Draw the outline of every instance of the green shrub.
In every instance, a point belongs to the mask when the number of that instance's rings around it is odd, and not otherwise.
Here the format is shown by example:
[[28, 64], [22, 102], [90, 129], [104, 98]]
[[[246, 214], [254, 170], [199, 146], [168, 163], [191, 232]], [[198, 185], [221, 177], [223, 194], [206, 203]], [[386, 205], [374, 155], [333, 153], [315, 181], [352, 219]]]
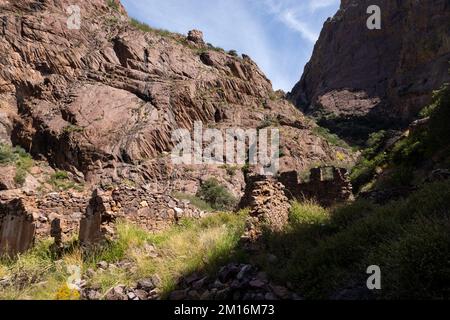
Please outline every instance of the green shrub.
[[450, 221], [447, 217], [443, 219], [419, 219], [414, 221], [406, 227], [402, 236], [393, 243], [385, 243], [367, 259], [369, 264], [379, 264], [383, 272], [384, 292], [383, 297], [391, 299], [443, 299], [448, 300], [450, 296], [450, 261], [449, 257], [450, 247]]
[[382, 131], [377, 132], [370, 135], [368, 140], [366, 144], [366, 148], [363, 152], [363, 156], [367, 159], [371, 159], [377, 156], [380, 151], [382, 151], [383, 148], [388, 137], [388, 135], [386, 131], [382, 130]]
[[220, 210], [232, 210], [237, 203], [237, 199], [228, 191], [226, 187], [222, 185], [214, 178], [210, 178], [201, 185], [200, 189], [196, 196], [210, 204], [213, 209]]
[[393, 152], [392, 157], [392, 162], [396, 165], [408, 167], [418, 167], [424, 162], [436, 157], [437, 154], [444, 158], [449, 156], [450, 132], [448, 123], [450, 122], [450, 85], [444, 85], [441, 89], [435, 92], [433, 96], [433, 102], [429, 107], [425, 108], [422, 114], [430, 117], [429, 125], [425, 128], [412, 134], [395, 145]]
[[16, 173], [14, 179], [15, 183], [19, 185], [23, 185], [29, 170], [30, 170], [33, 165], [33, 159], [25, 150], [20, 147], [11, 147], [4, 144], [0, 144], [0, 165], [14, 165], [16, 168]]
[[238, 57], [238, 54], [236, 50], [231, 50], [227, 53], [230, 55], [234, 57]]
[[62, 191], [73, 189], [81, 190], [82, 186], [76, 183], [70, 179], [68, 172], [64, 171], [57, 171], [53, 174], [52, 174], [48, 181], [49, 184], [52, 185], [55, 190]]
[[446, 84], [439, 90], [435, 92], [433, 98], [433, 102], [436, 106], [436, 107], [430, 117], [430, 125], [429, 129], [430, 133], [429, 147], [434, 150], [438, 150], [444, 146], [448, 146], [450, 142], [450, 128], [449, 124], [450, 120], [450, 84]]
[[17, 168], [16, 171], [16, 173], [14, 177], [14, 182], [18, 185], [22, 186], [25, 182], [26, 181], [27, 171], [21, 168]]
[[350, 175], [351, 181], [353, 185], [354, 191], [357, 192], [361, 190], [361, 188], [372, 180], [376, 174], [377, 168], [383, 166], [386, 162], [387, 154], [383, 152], [371, 159], [363, 158], [359, 161], [353, 169]]
[[224, 169], [225, 169], [228, 175], [231, 177], [235, 176], [239, 168], [237, 167], [239, 166], [236, 166], [224, 165], [219, 168]]
[[[423, 298], [440, 299], [447, 297], [450, 279], [449, 264], [450, 259], [449, 240], [449, 213], [448, 200], [450, 196], [450, 180], [426, 185], [406, 199], [395, 201], [382, 205], [374, 205], [367, 201], [360, 201], [345, 207], [340, 207], [332, 211], [330, 220], [318, 219], [324, 221], [322, 226], [297, 223], [292, 225], [284, 232], [270, 237], [265, 242], [268, 251], [276, 254], [279, 261], [276, 268], [266, 265], [270, 274], [277, 279], [299, 284], [298, 290], [308, 298], [328, 298], [338, 290], [346, 287], [349, 283], [364, 286], [367, 279], [366, 270], [369, 265], [379, 265], [382, 269], [384, 277], [381, 298]], [[304, 221], [310, 221], [311, 207], [305, 215], [303, 207], [296, 216], [307, 217]], [[278, 265], [283, 265], [281, 271]]]
[[394, 171], [392, 171], [388, 177], [386, 179], [380, 186], [384, 185], [390, 188], [394, 188], [411, 186], [414, 178], [414, 172], [413, 168], [409, 167], [401, 166], [397, 166]]
[[117, 11], [119, 10], [119, 6], [117, 2], [113, 0], [107, 0], [106, 2], [109, 8], [113, 9], [113, 10]]
[[347, 204], [337, 207], [333, 212], [331, 221], [333, 226], [336, 230], [344, 229], [359, 220], [371, 214], [376, 207], [373, 203], [367, 200], [363, 199], [359, 199], [351, 204]]
[[340, 138], [335, 134], [331, 133], [329, 129], [318, 126], [313, 129], [313, 133], [323, 138], [331, 144], [337, 146], [348, 149], [350, 149], [350, 147], [345, 141]]
[[265, 114], [264, 119], [260, 125], [256, 128], [259, 130], [270, 127], [276, 127], [280, 125], [280, 122], [277, 116], [271, 115], [266, 115]]
[[187, 200], [194, 206], [203, 211], [211, 212], [214, 211], [210, 204], [209, 204], [205, 201], [194, 195], [187, 194], [185, 193], [180, 193], [178, 192], [173, 194], [174, 197], [180, 200]]

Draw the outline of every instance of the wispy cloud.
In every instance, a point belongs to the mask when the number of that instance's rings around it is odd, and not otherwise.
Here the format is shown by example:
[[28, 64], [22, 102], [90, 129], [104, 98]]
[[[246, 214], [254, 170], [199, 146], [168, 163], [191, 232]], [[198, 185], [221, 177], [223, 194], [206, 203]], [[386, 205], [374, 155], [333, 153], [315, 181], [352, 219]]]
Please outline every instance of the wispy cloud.
[[309, 8], [311, 12], [315, 12], [315, 11], [333, 6], [339, 3], [339, 0], [314, 0], [312, 1], [308, 1]]
[[294, 30], [299, 32], [304, 38], [312, 43], [314, 43], [318, 40], [319, 33], [316, 31], [311, 30], [310, 26], [299, 19], [293, 11], [286, 10], [281, 14], [281, 18], [284, 23], [289, 27]]
[[286, 0], [282, 1], [272, 0], [265, 0], [265, 4], [267, 7], [269, 12], [275, 16], [288, 27], [298, 32], [303, 38], [311, 43], [315, 43], [319, 37], [320, 31], [317, 25], [317, 21], [311, 19], [317, 11], [329, 8], [338, 4], [340, 0], [309, 0], [301, 2], [299, 1]]
[[324, 20], [335, 11], [339, 0], [170, 0], [122, 0], [130, 15], [153, 26], [183, 33], [195, 28], [200, 29], [204, 32], [206, 41], [228, 50], [233, 49], [251, 56], [271, 80], [275, 89], [283, 89], [288, 92], [300, 78], [303, 67], [310, 57], [313, 46], [319, 35]]

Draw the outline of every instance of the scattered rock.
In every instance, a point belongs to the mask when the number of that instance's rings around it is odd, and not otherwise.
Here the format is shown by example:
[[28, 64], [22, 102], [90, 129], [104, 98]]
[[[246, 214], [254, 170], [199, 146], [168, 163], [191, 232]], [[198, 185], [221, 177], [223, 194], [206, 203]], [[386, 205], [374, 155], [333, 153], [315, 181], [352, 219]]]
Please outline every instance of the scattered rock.
[[156, 287], [152, 279], [146, 279], [138, 281], [137, 286], [138, 289], [143, 289], [141, 290], [149, 291], [155, 288]]
[[169, 300], [177, 300], [175, 301], [184, 300], [186, 297], [186, 291], [184, 290], [179, 290], [171, 292], [169, 296]]
[[[294, 292], [285, 287], [270, 283], [265, 272], [259, 272], [257, 268], [251, 265], [245, 264], [237, 264], [231, 263], [221, 268], [217, 279], [206, 277], [201, 278], [196, 274], [190, 277], [186, 277], [179, 286], [178, 290], [173, 292], [169, 297], [173, 300], [183, 300], [187, 299], [194, 300], [265, 300], [290, 299], [299, 298]], [[198, 279], [194, 282], [193, 279]]]

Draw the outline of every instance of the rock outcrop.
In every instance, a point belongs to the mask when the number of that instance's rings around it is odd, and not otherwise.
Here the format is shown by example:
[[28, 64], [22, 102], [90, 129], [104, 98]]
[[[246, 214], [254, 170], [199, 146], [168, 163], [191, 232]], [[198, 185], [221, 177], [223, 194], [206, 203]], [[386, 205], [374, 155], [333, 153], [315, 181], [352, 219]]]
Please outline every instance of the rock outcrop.
[[[130, 19], [119, 1], [89, 0], [19, 0], [0, 2], [0, 143], [22, 147], [33, 156], [37, 163], [26, 172], [25, 184], [19, 187], [13, 179], [15, 167], [8, 164], [0, 167], [0, 198], [11, 200], [20, 195], [31, 203], [36, 216], [33, 222], [37, 238], [53, 236], [56, 248], [61, 248], [67, 239], [79, 232], [80, 243], [89, 244], [100, 242], [105, 233], [113, 233], [111, 222], [115, 219], [124, 219], [152, 232], [156, 232], [175, 224], [182, 218], [201, 218], [207, 214], [188, 203], [171, 197], [178, 192], [195, 194], [202, 181], [214, 176], [238, 198], [243, 195], [246, 185], [243, 166], [194, 165], [173, 165], [170, 155], [175, 143], [171, 137], [176, 129], [188, 129], [191, 133], [196, 122], [202, 122], [205, 129], [216, 129], [224, 134], [230, 128], [252, 129], [279, 128], [281, 149], [280, 171], [302, 171], [314, 164], [341, 161], [343, 154], [348, 162], [355, 160], [352, 152], [331, 144], [314, 132], [315, 125], [281, 95], [273, 91], [271, 83], [249, 56], [229, 53], [205, 43], [202, 31], [192, 29], [187, 36], [153, 29]], [[254, 218], [274, 230], [280, 230], [287, 220], [288, 203], [283, 197], [282, 186], [262, 183], [254, 197]], [[70, 15], [67, 10], [69, 6], [78, 6], [82, 12], [80, 28], [69, 27]], [[59, 169], [67, 172], [68, 184], [60, 187], [56, 182]], [[265, 202], [266, 191], [274, 198], [270, 204]], [[18, 247], [21, 252], [27, 245]]]
[[192, 30], [188, 32], [188, 35], [187, 40], [190, 41], [191, 41], [197, 44], [204, 44], [203, 36], [203, 32], [199, 30]]
[[[327, 20], [316, 45], [311, 59], [305, 68], [302, 78], [289, 95], [290, 99], [301, 109], [320, 118], [321, 123], [348, 137], [358, 139], [360, 134], [376, 130], [388, 126], [406, 126], [414, 119], [420, 109], [429, 104], [432, 91], [439, 88], [443, 82], [450, 80], [448, 72], [450, 57], [450, 4], [447, 0], [425, 1], [417, 1], [413, 0], [397, 1], [384, 0], [370, 1], [343, 0], [339, 10], [334, 17]], [[369, 30], [366, 25], [369, 16], [366, 12], [369, 5], [378, 5], [381, 10], [381, 30]]]
[[[0, 102], [0, 135], [14, 144], [21, 146], [35, 157], [46, 159], [52, 166], [79, 174], [92, 184], [100, 182], [113, 183], [127, 179], [140, 183], [153, 179], [160, 181], [168, 178], [162, 174], [169, 170], [169, 155], [174, 145], [171, 137], [173, 130], [183, 128], [191, 130], [195, 121], [202, 121], [206, 127], [224, 130], [231, 127], [254, 128], [271, 125], [280, 126], [282, 147], [286, 151], [281, 163], [282, 168], [302, 170], [312, 162], [327, 162], [336, 160], [334, 147], [311, 132], [312, 125], [288, 102], [275, 96], [270, 82], [249, 57], [236, 57], [204, 44], [201, 32], [194, 30], [187, 36], [160, 32], [131, 23], [123, 8], [102, 0], [77, 1], [54, 0], [49, 1], [19, 0], [0, 2], [0, 10], [5, 23], [0, 39]], [[67, 28], [68, 15], [66, 10], [69, 5], [79, 5], [82, 11], [81, 29], [77, 30]]]

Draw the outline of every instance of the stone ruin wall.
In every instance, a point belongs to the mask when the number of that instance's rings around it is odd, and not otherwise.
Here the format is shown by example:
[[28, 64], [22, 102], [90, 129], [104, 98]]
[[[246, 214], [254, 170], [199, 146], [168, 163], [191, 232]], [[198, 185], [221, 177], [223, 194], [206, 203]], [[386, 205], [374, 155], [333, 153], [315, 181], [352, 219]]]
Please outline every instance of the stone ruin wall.
[[[88, 245], [99, 242], [109, 234], [114, 234], [114, 224], [116, 220], [123, 219], [152, 232], [161, 231], [176, 223], [182, 218], [200, 218], [207, 214], [192, 206], [188, 201], [181, 201], [164, 194], [156, 194], [148, 190], [123, 186], [110, 191], [96, 190], [91, 196], [70, 192], [52, 193], [25, 203], [21, 198], [4, 199], [0, 197], [0, 253], [15, 254], [25, 251], [31, 247], [36, 236], [39, 238], [51, 236], [55, 239], [55, 243], [58, 247], [66, 240], [78, 232], [80, 243]], [[264, 227], [276, 231], [281, 230], [287, 222], [290, 206], [289, 199], [313, 199], [322, 205], [327, 206], [353, 199], [352, 189], [347, 170], [338, 168], [312, 168], [309, 182], [299, 183], [297, 172], [282, 173], [278, 179], [269, 178], [262, 176], [251, 176], [247, 178], [245, 194], [240, 203], [240, 207], [250, 207], [251, 211], [244, 238], [258, 238]], [[331, 172], [331, 176], [327, 176], [326, 172]]]
[[292, 199], [305, 200], [303, 199], [313, 200], [324, 206], [331, 206], [337, 203], [351, 201], [354, 199], [352, 187], [347, 169], [332, 167], [324, 167], [320, 168], [315, 168], [310, 170], [310, 177], [308, 182], [299, 182], [298, 174], [294, 171], [281, 174], [278, 180], [286, 186], [287, 196]]
[[242, 238], [248, 250], [257, 249], [257, 241], [265, 230], [276, 232], [282, 231], [288, 223], [289, 217], [289, 211], [291, 206], [289, 200], [285, 194], [285, 188], [283, 184], [272, 178], [261, 176], [251, 176], [244, 197], [240, 205], [242, 207], [247, 207], [251, 210], [247, 220], [244, 234]]
[[28, 250], [34, 242], [35, 238], [45, 238], [50, 236], [55, 239], [55, 245], [59, 247], [77, 233], [81, 243], [88, 245], [101, 241], [108, 234], [114, 234], [114, 221], [121, 219], [128, 221], [146, 230], [153, 232], [161, 231], [178, 222], [182, 217], [195, 218], [200, 218], [208, 214], [194, 207], [187, 200], [179, 200], [167, 195], [153, 193], [147, 190], [124, 186], [110, 191], [95, 190], [91, 196], [75, 192], [51, 193], [41, 197], [27, 197], [27, 205], [18, 195], [0, 194], [0, 254], [14, 255]]
[[0, 203], [0, 254], [5, 254], [11, 256], [25, 251], [32, 247], [34, 242], [36, 226], [34, 222], [34, 218], [32, 212], [31, 214], [22, 199], [15, 199], [4, 203]]

